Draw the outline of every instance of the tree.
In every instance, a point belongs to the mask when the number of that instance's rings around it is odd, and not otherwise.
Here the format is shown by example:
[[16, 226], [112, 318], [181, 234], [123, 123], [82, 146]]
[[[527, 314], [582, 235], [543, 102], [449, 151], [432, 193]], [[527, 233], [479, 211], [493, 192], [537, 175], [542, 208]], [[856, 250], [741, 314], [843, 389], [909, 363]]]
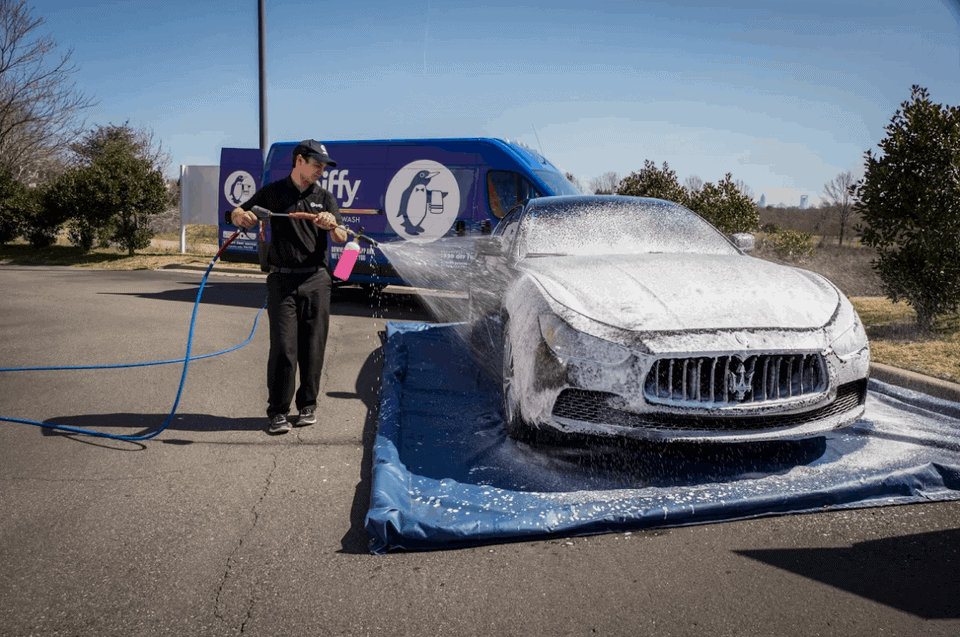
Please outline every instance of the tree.
[[57, 46], [50, 34], [42, 35], [37, 32], [43, 23], [43, 18], [33, 18], [25, 0], [0, 0], [0, 166], [4, 166], [19, 180], [23, 181], [44, 170], [44, 164], [66, 148], [83, 130], [82, 113], [97, 102], [79, 91], [70, 78], [79, 69], [70, 62], [72, 50], [58, 56], [54, 55]]
[[697, 193], [703, 188], [704, 182], [698, 175], [689, 175], [684, 181], [684, 187], [690, 197], [691, 197]]
[[882, 152], [876, 155], [869, 149], [865, 154], [865, 175], [855, 186], [855, 210], [861, 214], [863, 224], [857, 227], [863, 243], [876, 249], [878, 257], [872, 264], [881, 279], [884, 292], [893, 301], [905, 300], [916, 311], [918, 327], [926, 331], [932, 330], [937, 315], [957, 309], [960, 298], [960, 108], [931, 103], [926, 89], [914, 85], [911, 89], [911, 99], [901, 104], [886, 127], [887, 136], [878, 144]]
[[16, 180], [8, 169], [0, 167], [0, 245], [6, 244], [21, 235], [27, 218], [27, 211], [25, 207], [27, 195], [25, 186]]
[[[576, 177], [576, 176], [569, 172], [565, 172], [565, 176], [570, 183], [580, 192], [584, 192], [583, 191], [580, 181]], [[178, 183], [178, 190], [179, 188], [179, 181]]]
[[709, 182], [703, 185], [699, 192], [694, 195], [689, 207], [711, 223], [724, 233], [754, 232], [760, 227], [759, 211], [750, 197], [742, 192], [740, 186], [732, 180], [732, 173], [727, 173], [723, 179], [715, 185]]
[[602, 174], [591, 181], [591, 188], [595, 194], [602, 195], [616, 194], [620, 182], [620, 178], [616, 172], [611, 171]]
[[689, 203], [689, 197], [686, 190], [679, 183], [675, 171], [670, 170], [667, 161], [663, 163], [662, 169], [658, 169], [653, 161], [645, 160], [644, 167], [641, 171], [632, 173], [621, 181], [617, 190], [617, 194], [634, 196], [658, 198], [686, 205]]
[[738, 178], [734, 183], [734, 184], [739, 192], [744, 196], [752, 201], [755, 196], [755, 194], [751, 187], [742, 180]]
[[149, 245], [153, 234], [148, 218], [161, 212], [172, 203], [170, 194], [165, 185], [162, 168], [156, 164], [166, 157], [161, 148], [154, 148], [152, 133], [132, 128], [128, 122], [121, 126], [98, 126], [90, 131], [72, 148], [78, 159], [77, 165], [52, 183], [46, 192], [45, 206], [52, 216], [71, 219], [70, 237], [74, 244], [88, 251], [95, 241], [112, 241], [127, 249], [129, 255]]
[[824, 193], [826, 201], [830, 204], [831, 211], [835, 213], [840, 224], [839, 245], [843, 246], [843, 241], [846, 225], [849, 221], [854, 211], [854, 198], [853, 187], [855, 183], [852, 171], [848, 170], [838, 174], [834, 179], [824, 185]]
[[170, 164], [171, 156], [162, 146], [162, 142], [155, 141], [153, 130], [142, 128], [134, 128], [127, 119], [121, 126], [110, 124], [106, 126], [98, 125], [69, 146], [79, 165], [90, 165], [95, 160], [105, 154], [110, 146], [117, 143], [129, 146], [138, 158], [146, 160], [154, 169], [162, 174]]

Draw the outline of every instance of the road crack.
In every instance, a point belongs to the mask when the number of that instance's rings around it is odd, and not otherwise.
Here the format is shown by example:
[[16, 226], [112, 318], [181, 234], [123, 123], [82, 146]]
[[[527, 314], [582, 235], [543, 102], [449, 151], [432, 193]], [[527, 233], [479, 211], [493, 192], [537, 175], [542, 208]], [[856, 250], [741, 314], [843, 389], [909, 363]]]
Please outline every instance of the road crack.
[[[217, 620], [225, 624], [229, 624], [231, 612], [228, 607], [227, 598], [232, 593], [229, 589], [235, 587], [240, 591], [239, 584], [245, 566], [242, 557], [242, 551], [247, 540], [256, 529], [260, 520], [260, 508], [267, 496], [273, 483], [273, 477], [278, 467], [278, 452], [273, 457], [273, 465], [270, 469], [264, 481], [259, 497], [250, 510], [252, 520], [249, 526], [241, 535], [226, 561], [225, 569], [221, 578], [217, 591], [214, 604], [214, 614]], [[251, 616], [255, 601], [252, 592], [246, 602], [246, 609], [240, 613], [243, 618], [238, 630], [242, 634]]]

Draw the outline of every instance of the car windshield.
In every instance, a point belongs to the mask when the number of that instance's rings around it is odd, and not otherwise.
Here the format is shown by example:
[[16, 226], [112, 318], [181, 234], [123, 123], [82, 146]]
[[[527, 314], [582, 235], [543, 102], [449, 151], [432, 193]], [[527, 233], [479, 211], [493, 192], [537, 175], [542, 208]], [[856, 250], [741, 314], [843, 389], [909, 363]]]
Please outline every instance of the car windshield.
[[520, 247], [521, 256], [561, 255], [673, 253], [738, 254], [737, 250], [711, 225], [695, 213], [675, 203], [648, 199], [596, 199], [580, 200], [571, 199], [556, 201], [536, 208], [523, 220], [522, 239]]

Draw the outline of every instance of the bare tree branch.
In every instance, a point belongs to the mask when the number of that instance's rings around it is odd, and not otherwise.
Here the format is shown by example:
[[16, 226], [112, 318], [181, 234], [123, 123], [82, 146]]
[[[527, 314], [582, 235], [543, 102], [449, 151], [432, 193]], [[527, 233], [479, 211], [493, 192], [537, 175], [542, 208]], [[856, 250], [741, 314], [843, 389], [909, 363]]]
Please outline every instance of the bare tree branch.
[[41, 35], [38, 31], [44, 21], [31, 15], [32, 11], [25, 0], [0, 0], [0, 165], [9, 168], [18, 178], [23, 179], [41, 172], [45, 163], [69, 146], [84, 130], [83, 112], [98, 102], [82, 93], [70, 78], [80, 70], [70, 60], [73, 50], [54, 57], [57, 46], [51, 35]]
[[595, 194], [616, 194], [620, 182], [620, 178], [616, 172], [611, 171], [603, 174], [590, 181], [590, 186]]
[[824, 185], [824, 192], [825, 198], [830, 204], [837, 216], [840, 225], [839, 246], [843, 243], [845, 228], [854, 211], [854, 198], [851, 190], [855, 183], [852, 171], [848, 170], [838, 174], [834, 179]]

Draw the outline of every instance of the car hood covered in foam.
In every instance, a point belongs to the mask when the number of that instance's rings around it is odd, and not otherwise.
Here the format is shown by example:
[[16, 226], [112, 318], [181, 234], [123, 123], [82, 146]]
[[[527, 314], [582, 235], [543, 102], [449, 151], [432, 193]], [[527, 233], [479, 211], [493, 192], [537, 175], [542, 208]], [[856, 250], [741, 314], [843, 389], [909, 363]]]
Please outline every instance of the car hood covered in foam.
[[536, 279], [553, 300], [586, 317], [621, 329], [651, 331], [775, 328], [786, 329], [817, 329], [827, 324], [837, 309], [840, 297], [836, 288], [819, 276], [806, 271], [742, 255], [646, 254], [632, 255], [538, 257], [523, 260], [522, 269]]

